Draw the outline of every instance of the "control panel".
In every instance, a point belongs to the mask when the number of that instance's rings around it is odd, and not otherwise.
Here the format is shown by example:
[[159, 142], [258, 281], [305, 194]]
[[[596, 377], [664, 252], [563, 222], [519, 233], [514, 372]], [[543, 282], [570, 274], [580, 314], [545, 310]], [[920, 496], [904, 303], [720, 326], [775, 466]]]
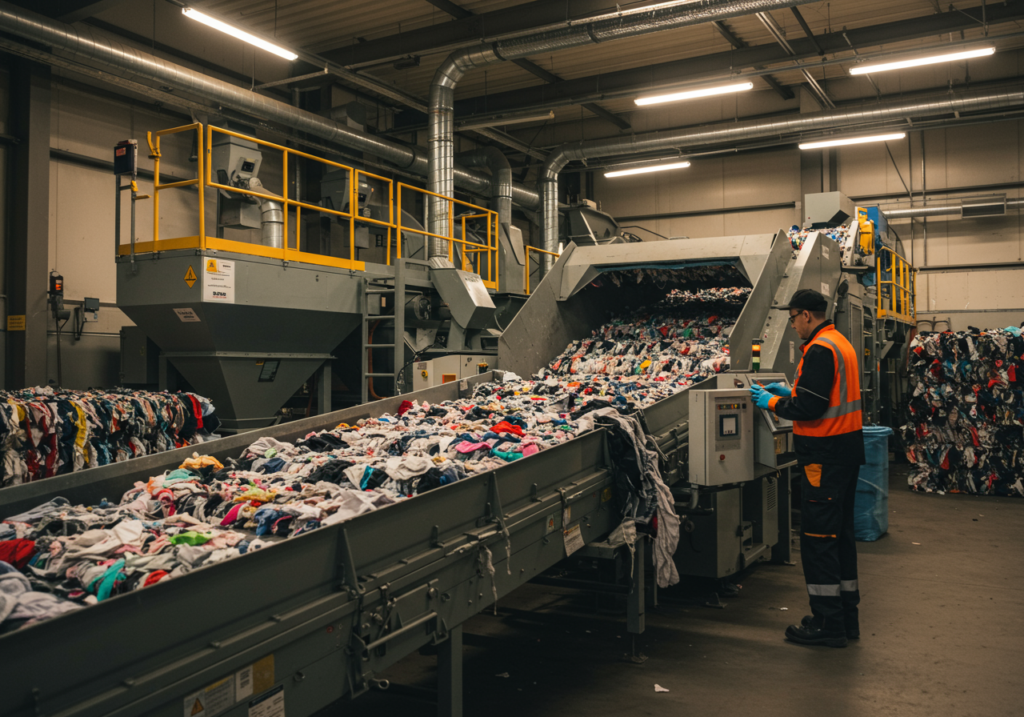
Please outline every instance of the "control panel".
[[754, 478], [753, 414], [756, 408], [747, 390], [725, 389], [700, 390], [691, 388], [689, 410], [690, 482], [702, 486], [715, 486], [747, 481]]
[[[779, 416], [772, 411], [765, 409], [758, 409], [754, 407], [755, 414], [760, 414], [760, 418], [754, 417], [754, 444], [755, 472], [760, 475], [790, 466], [794, 460], [793, 453], [792, 422]], [[772, 383], [780, 383], [790, 388], [791, 385], [784, 373], [760, 372], [762, 373], [730, 373], [717, 375], [717, 383], [720, 388], [748, 388], [754, 383], [765, 385]]]

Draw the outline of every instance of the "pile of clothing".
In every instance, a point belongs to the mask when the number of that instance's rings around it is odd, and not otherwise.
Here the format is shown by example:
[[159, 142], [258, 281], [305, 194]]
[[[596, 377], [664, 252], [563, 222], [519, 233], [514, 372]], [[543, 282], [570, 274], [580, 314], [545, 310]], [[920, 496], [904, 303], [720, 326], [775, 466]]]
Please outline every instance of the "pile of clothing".
[[918, 491], [967, 493], [1006, 496], [1024, 496], [1024, 341], [1019, 328], [919, 334], [911, 344], [909, 373], [911, 398], [908, 404], [907, 423], [900, 428], [908, 459], [917, 469], [908, 477], [911, 488]]
[[750, 289], [673, 291], [656, 307], [629, 317], [613, 319], [583, 341], [575, 342], [550, 365], [529, 380], [505, 373], [502, 381], [477, 385], [471, 397], [434, 404], [404, 401], [397, 412], [306, 436], [291, 444], [263, 436], [225, 465], [213, 457], [195, 454], [177, 469], [135, 484], [115, 503], [76, 507], [60, 497], [0, 523], [0, 616], [1, 633], [259, 549], [269, 543], [328, 526], [547, 450], [601, 426], [612, 433], [612, 456], [616, 470], [614, 504], [625, 521], [642, 524], [658, 516], [655, 559], [658, 582], [665, 587], [679, 580], [672, 559], [680, 531], [671, 493], [659, 474], [658, 457], [635, 414], [639, 409], [728, 368], [727, 338]]
[[816, 232], [831, 239], [842, 246], [849, 236], [852, 227], [845, 225], [829, 228], [818, 229], [802, 228], [796, 225], [792, 225], [787, 233], [792, 247], [795, 251], [801, 249], [807, 239], [811, 234]]
[[198, 395], [185, 393], [157, 393], [119, 388], [107, 390], [76, 391], [46, 387], [38, 387], [20, 391], [0, 392], [0, 448], [3, 458], [0, 486], [15, 485], [199, 443], [209, 438], [219, 425], [209, 400]]

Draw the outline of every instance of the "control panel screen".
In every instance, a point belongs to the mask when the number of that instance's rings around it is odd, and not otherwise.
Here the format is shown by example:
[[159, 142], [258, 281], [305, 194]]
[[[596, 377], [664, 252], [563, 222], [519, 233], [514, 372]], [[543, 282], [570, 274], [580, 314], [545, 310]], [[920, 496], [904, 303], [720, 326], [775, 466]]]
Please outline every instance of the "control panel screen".
[[252, 173], [255, 168], [255, 161], [251, 160], [243, 160], [242, 167], [242, 172], [248, 173]]
[[738, 433], [738, 429], [739, 417], [736, 415], [723, 415], [720, 419], [720, 437], [727, 437], [736, 436]]

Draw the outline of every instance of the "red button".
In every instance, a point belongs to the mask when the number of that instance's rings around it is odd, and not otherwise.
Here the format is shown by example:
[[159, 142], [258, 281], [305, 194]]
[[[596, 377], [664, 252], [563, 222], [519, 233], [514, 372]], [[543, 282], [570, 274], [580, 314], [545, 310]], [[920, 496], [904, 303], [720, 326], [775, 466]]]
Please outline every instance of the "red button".
[[719, 459], [724, 461], [726, 457], [725, 454], [721, 454]]

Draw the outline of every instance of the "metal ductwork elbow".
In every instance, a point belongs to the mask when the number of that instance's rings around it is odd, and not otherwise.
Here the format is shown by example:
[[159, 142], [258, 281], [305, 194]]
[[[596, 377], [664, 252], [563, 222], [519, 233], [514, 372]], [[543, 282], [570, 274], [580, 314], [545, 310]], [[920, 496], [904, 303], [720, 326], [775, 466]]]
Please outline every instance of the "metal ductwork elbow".
[[265, 246], [279, 249], [284, 247], [284, 212], [282, 203], [273, 200], [261, 199], [261, 243]]

